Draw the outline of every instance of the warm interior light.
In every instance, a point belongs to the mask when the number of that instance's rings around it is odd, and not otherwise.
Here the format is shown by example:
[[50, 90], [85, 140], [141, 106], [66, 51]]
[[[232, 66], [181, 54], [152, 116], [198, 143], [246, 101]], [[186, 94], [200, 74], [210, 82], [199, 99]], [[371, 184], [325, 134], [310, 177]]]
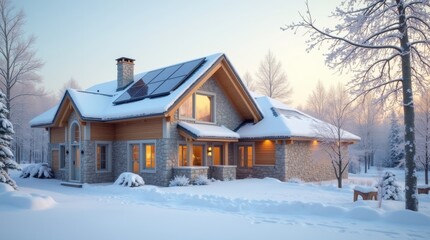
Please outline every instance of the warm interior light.
[[318, 145], [318, 141], [317, 140], [313, 140], [312, 144], [314, 145]]
[[212, 156], [212, 147], [208, 147], [207, 154], [208, 156]]

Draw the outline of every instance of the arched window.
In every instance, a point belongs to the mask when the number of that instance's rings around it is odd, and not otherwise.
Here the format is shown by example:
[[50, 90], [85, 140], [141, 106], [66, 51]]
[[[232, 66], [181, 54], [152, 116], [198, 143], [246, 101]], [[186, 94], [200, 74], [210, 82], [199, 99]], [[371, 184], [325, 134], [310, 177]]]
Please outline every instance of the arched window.
[[80, 142], [80, 130], [79, 125], [75, 122], [74, 122], [71, 127], [70, 132], [70, 139], [72, 144], [75, 144]]

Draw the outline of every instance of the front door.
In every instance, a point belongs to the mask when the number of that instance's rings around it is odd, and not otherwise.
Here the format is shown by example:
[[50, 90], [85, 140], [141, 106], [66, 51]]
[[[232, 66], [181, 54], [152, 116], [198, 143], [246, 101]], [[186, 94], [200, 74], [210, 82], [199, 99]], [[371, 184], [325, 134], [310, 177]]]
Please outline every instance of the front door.
[[71, 180], [74, 181], [80, 181], [80, 150], [79, 145], [72, 145], [71, 150], [72, 157], [71, 160]]

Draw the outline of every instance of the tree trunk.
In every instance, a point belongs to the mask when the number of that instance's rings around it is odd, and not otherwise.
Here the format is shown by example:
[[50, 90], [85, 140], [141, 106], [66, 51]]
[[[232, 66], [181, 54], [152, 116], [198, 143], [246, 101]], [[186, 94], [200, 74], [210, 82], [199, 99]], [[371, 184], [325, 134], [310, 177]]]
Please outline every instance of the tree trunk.
[[428, 161], [425, 165], [425, 184], [428, 185], [428, 172], [429, 168]]
[[415, 130], [414, 121], [414, 108], [411, 73], [411, 67], [410, 48], [405, 17], [405, 10], [403, 5], [403, 1], [397, 0], [398, 6], [400, 30], [402, 36], [400, 40], [403, 51], [402, 60], [402, 78], [403, 87], [402, 85], [404, 117], [405, 131], [405, 163], [406, 167], [405, 172], [405, 199], [406, 197], [405, 206], [407, 210], [418, 211], [418, 201], [416, 197], [417, 189], [416, 167], [414, 159], [415, 155], [415, 139], [414, 128]]
[[367, 168], [368, 170], [367, 166], [367, 162], [368, 164], [367, 159], [367, 153], [365, 153], [364, 158], [364, 165], [365, 173], [367, 173]]

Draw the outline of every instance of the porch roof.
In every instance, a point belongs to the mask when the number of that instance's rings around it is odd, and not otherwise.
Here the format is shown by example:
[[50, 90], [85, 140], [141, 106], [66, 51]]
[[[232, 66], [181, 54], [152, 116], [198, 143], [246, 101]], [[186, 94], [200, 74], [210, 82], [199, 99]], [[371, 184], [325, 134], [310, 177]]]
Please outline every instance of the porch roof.
[[201, 140], [222, 141], [238, 141], [240, 135], [224, 126], [213, 125], [209, 124], [200, 124], [184, 122], [180, 121], [182, 122], [178, 122], [178, 128], [181, 134], [188, 135], [184, 137], [190, 137], [194, 140]]

